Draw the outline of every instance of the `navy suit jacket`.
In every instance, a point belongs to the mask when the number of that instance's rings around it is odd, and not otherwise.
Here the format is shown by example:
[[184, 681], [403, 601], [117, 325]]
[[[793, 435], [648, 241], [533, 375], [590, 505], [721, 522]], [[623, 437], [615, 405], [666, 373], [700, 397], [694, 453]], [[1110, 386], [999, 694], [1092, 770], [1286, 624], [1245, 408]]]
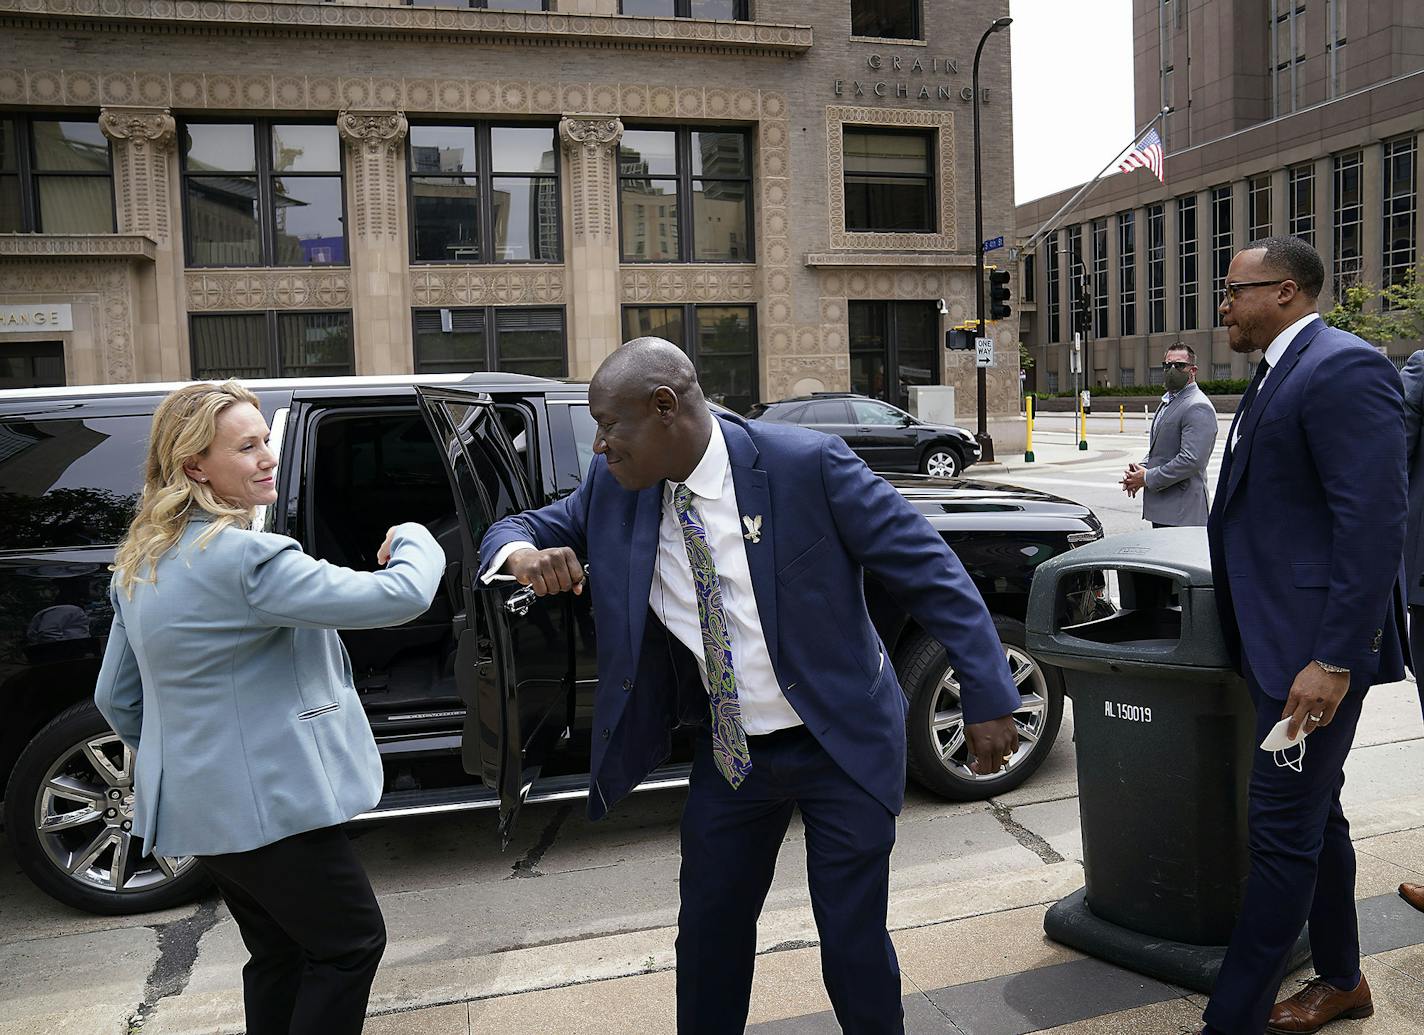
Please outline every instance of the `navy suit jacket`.
[[1223, 630], [1240, 672], [1242, 653], [1263, 693], [1284, 700], [1299, 671], [1314, 660], [1350, 668], [1353, 688], [1403, 679], [1407, 656], [1402, 558], [1406, 509], [1406, 454], [1401, 380], [1390, 361], [1361, 339], [1315, 319], [1298, 333], [1268, 377], [1241, 425], [1241, 439], [1223, 462], [1208, 527], [1214, 581]]
[[1408, 452], [1408, 518], [1405, 554], [1406, 594], [1408, 604], [1414, 606], [1424, 605], [1424, 450], [1419, 439], [1424, 431], [1424, 349], [1413, 353], [1401, 372], [1404, 389], [1406, 444]]
[[[890, 484], [874, 474], [836, 437], [787, 425], [751, 422], [720, 414], [740, 514], [762, 519], [759, 542], [743, 541], [765, 640], [783, 694], [821, 745], [850, 777], [894, 813], [903, 803], [905, 772], [905, 699], [886, 651], [866, 611], [862, 571], [873, 572], [922, 627], [944, 644], [961, 686], [965, 722], [980, 722], [1010, 714], [1022, 705], [994, 626], [977, 588], [937, 532]], [[588, 559], [597, 634], [598, 681], [594, 709], [589, 815], [596, 820], [668, 757], [675, 724], [707, 721], [707, 695], [691, 655], [667, 632], [648, 605], [657, 549], [664, 482], [637, 493], [620, 487], [597, 455], [578, 490], [549, 506], [504, 519], [489, 527], [480, 550], [486, 563], [507, 543], [524, 540], [543, 548], [566, 546]]]

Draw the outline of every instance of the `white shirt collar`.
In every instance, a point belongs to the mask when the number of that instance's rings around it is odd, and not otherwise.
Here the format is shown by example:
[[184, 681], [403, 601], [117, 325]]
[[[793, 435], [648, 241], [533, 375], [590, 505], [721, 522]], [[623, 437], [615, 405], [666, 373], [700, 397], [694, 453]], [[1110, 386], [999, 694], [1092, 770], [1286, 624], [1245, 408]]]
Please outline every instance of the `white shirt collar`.
[[1308, 324], [1318, 318], [1318, 313], [1313, 311], [1280, 331], [1265, 351], [1264, 357], [1269, 368], [1273, 370], [1286, 350], [1299, 332]]
[[[724, 436], [718, 419], [712, 415], [712, 429], [707, 446], [701, 459], [684, 483], [697, 496], [704, 499], [720, 499], [723, 494], [726, 475], [729, 465], [729, 457]], [[677, 483], [669, 481], [667, 487], [669, 498]]]

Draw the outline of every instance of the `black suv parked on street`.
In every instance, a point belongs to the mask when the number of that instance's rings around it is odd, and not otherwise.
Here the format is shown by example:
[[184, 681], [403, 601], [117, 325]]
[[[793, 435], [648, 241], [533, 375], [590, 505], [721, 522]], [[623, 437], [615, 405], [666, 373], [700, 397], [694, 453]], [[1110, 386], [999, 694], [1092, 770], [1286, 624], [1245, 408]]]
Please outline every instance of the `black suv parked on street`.
[[[261, 513], [259, 526], [297, 538], [309, 553], [343, 565], [371, 570], [386, 527], [400, 520], [423, 521], [443, 544], [449, 561], [444, 584], [427, 614], [398, 627], [343, 635], [358, 688], [386, 765], [386, 792], [368, 819], [497, 806], [506, 838], [522, 802], [584, 795], [595, 670], [590, 595], [537, 599], [522, 616], [507, 608], [510, 586], [482, 587], [473, 578], [481, 534], [492, 520], [573, 492], [591, 460], [594, 429], [585, 385], [495, 373], [474, 375], [253, 381], [277, 451], [279, 500]], [[20, 865], [41, 888], [65, 903], [98, 913], [132, 913], [170, 906], [197, 894], [205, 880], [191, 859], [144, 857], [130, 832], [132, 759], [95, 710], [91, 698], [111, 619], [108, 566], [135, 506], [152, 412], [171, 384], [0, 391], [0, 668], [0, 772], [6, 832]], [[1045, 559], [1102, 535], [1100, 523], [1084, 506], [1014, 487], [910, 478], [899, 487], [956, 550], [992, 610], [1024, 702], [1017, 716], [1022, 745], [1006, 773], [982, 780], [968, 771], [957, 686], [943, 653], [876, 584], [866, 585], [872, 613], [909, 697], [910, 771], [917, 782], [950, 798], [981, 799], [1017, 786], [1039, 766], [1056, 736], [1062, 711], [1062, 678], [1025, 651], [1022, 620], [1033, 569]], [[641, 789], [685, 783], [688, 756], [685, 744]]]

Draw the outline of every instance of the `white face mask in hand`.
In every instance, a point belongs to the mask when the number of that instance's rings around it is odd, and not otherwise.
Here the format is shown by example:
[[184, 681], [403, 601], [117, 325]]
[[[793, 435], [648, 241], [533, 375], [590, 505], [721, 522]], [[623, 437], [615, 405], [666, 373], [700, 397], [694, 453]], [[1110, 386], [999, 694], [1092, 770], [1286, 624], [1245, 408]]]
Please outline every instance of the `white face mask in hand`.
[[[1303, 722], [1294, 739], [1288, 736], [1289, 717], [1281, 719], [1268, 733], [1260, 745], [1261, 750], [1273, 752], [1276, 767], [1289, 768], [1299, 773], [1303, 771], [1303, 761], [1306, 749], [1305, 738], [1307, 733]], [[1296, 746], [1300, 749], [1293, 759], [1288, 756], [1289, 749]]]

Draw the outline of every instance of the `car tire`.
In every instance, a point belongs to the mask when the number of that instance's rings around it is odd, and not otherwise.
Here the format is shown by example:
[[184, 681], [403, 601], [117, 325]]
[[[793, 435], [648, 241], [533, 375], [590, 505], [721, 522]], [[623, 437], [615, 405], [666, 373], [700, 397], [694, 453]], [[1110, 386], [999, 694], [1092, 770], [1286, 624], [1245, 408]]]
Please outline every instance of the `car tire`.
[[1062, 672], [1037, 660], [1026, 650], [1024, 623], [1003, 615], [993, 619], [1016, 683], [1023, 695], [1024, 708], [1014, 714], [1021, 744], [1005, 771], [989, 777], [976, 776], [968, 768], [970, 757], [964, 740], [962, 714], [956, 715], [959, 707], [958, 689], [943, 646], [923, 631], [916, 632], [900, 649], [896, 666], [907, 701], [908, 770], [912, 779], [927, 790], [952, 800], [975, 801], [997, 796], [1018, 787], [1039, 768], [1052, 749], [1061, 723], [1064, 698]]
[[39, 888], [66, 905], [100, 915], [124, 915], [163, 909], [191, 901], [210, 887], [210, 879], [193, 857], [162, 859], [143, 854], [138, 833], [132, 829], [132, 752], [123, 746], [92, 703], [83, 701], [69, 708], [45, 725], [19, 755], [5, 792], [5, 824], [18, 864]]
[[954, 447], [943, 444], [934, 444], [925, 450], [920, 463], [920, 472], [934, 477], [947, 478], [959, 477], [964, 468], [963, 459]]

